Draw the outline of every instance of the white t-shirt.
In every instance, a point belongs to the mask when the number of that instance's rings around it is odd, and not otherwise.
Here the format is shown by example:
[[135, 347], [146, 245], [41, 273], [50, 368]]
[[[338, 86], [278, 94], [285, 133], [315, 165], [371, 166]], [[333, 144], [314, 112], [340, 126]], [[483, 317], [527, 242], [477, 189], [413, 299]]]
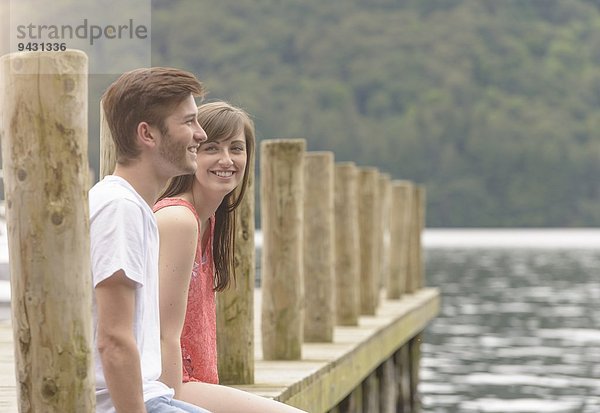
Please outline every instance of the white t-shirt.
[[[159, 244], [158, 231], [153, 212], [144, 200], [127, 181], [120, 177], [109, 175], [91, 189], [89, 193], [90, 219], [91, 265], [94, 288], [117, 271], [123, 269], [126, 276], [137, 284], [134, 323], [134, 334], [140, 356], [143, 385], [144, 401], [163, 395], [173, 396], [173, 390], [157, 380], [161, 373], [160, 333], [159, 316], [158, 287], [158, 264]], [[94, 359], [95, 363], [97, 413], [114, 413], [115, 411], [107, 389], [97, 345], [97, 308], [94, 294], [93, 305]]]

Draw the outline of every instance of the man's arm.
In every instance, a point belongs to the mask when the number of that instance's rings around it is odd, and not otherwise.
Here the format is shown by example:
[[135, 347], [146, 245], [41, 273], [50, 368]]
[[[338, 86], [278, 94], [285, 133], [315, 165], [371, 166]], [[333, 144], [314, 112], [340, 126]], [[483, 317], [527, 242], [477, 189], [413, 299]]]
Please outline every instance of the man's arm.
[[117, 412], [121, 413], [146, 413], [143, 398], [140, 358], [133, 332], [133, 327], [135, 307], [135, 283], [125, 276], [124, 271], [120, 270], [98, 284], [95, 289], [98, 319], [97, 336], [97, 344], [109, 393]]

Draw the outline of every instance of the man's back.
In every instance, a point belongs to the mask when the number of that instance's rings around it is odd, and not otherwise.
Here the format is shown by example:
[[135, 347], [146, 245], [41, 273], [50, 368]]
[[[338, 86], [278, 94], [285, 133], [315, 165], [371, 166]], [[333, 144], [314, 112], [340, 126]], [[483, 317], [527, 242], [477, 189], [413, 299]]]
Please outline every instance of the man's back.
[[[158, 302], [158, 232], [152, 211], [144, 201], [124, 179], [116, 176], [107, 176], [92, 188], [89, 193], [92, 273], [94, 287], [120, 270], [135, 284], [135, 300], [134, 333], [140, 355], [144, 393], [144, 400], [163, 395], [171, 395], [172, 391], [163, 384], [157, 381], [161, 371], [160, 343], [158, 333], [159, 329]], [[114, 412], [108, 392], [96, 341], [97, 317], [96, 299], [93, 303], [94, 327], [94, 343], [96, 368], [97, 412]]]

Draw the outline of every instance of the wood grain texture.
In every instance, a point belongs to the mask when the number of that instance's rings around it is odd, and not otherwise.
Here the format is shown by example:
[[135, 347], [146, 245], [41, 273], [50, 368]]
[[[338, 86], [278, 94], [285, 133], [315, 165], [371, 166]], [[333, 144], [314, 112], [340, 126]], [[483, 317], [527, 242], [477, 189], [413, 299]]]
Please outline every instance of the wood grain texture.
[[2, 76], [2, 122], [1, 127], [12, 296], [12, 312], [14, 332], [17, 392], [21, 412], [93, 412], [95, 403], [91, 345], [91, 285], [89, 251], [89, 220], [87, 191], [89, 182], [87, 143], [87, 55], [78, 51], [59, 52], [21, 53], [4, 56], [0, 61]]
[[304, 335], [304, 342], [331, 342], [333, 338], [333, 328], [335, 324], [335, 272], [334, 249], [335, 236], [334, 201], [334, 157], [333, 152], [308, 152], [305, 156], [304, 172], [304, 214], [303, 253], [305, 302]]
[[262, 312], [262, 342], [265, 359], [276, 360], [289, 360], [300, 359], [303, 339], [303, 227], [304, 157], [306, 142], [302, 139], [277, 139], [261, 141], [261, 217], [263, 241], [261, 272], [262, 288], [264, 292]]
[[358, 171], [355, 164], [351, 162], [340, 162], [335, 164], [335, 264], [336, 282], [335, 286], [336, 294], [336, 324], [346, 326], [357, 325], [360, 312], [360, 263], [358, 209], [357, 180]]

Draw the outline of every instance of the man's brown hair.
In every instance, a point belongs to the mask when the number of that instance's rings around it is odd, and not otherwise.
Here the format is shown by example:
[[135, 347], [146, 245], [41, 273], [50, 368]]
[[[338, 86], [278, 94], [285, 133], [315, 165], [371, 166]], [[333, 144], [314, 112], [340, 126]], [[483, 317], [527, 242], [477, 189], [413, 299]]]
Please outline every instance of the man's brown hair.
[[178, 105], [191, 95], [195, 97], [203, 97], [205, 93], [204, 87], [192, 73], [174, 68], [156, 67], [137, 69], [124, 73], [107, 89], [102, 98], [102, 104], [105, 114], [116, 148], [117, 163], [125, 164], [139, 155], [140, 151], [135, 139], [138, 123], [143, 122], [158, 127], [163, 135], [166, 131], [165, 120], [174, 109]]

